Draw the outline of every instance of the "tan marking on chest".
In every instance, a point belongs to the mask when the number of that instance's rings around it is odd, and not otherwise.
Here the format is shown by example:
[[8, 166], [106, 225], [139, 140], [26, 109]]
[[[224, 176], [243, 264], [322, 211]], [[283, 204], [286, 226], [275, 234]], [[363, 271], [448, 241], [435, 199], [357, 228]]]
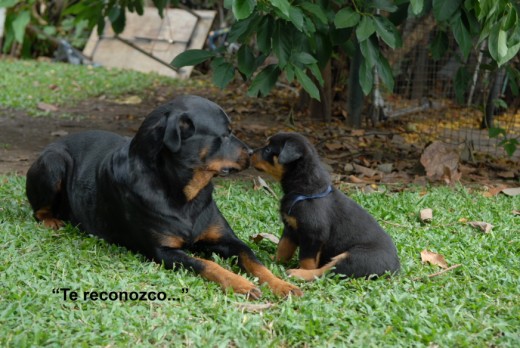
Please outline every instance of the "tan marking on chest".
[[298, 228], [298, 224], [297, 219], [293, 216], [288, 215], [284, 213], [283, 215], [283, 219], [285, 223], [291, 227], [292, 229], [297, 230]]
[[202, 189], [208, 185], [215, 174], [215, 172], [203, 170], [196, 170], [192, 178], [184, 188], [183, 191], [185, 195], [187, 200], [190, 201], [194, 199], [199, 193]]

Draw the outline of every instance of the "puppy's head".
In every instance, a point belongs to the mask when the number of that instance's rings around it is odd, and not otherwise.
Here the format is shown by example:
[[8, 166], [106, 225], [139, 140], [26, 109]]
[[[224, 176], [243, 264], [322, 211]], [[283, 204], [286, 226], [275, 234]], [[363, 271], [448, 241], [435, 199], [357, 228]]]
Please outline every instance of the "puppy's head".
[[226, 175], [231, 172], [246, 169], [249, 165], [249, 154], [251, 150], [241, 141], [232, 134], [230, 126], [230, 120], [226, 113], [216, 104], [202, 97], [188, 95], [179, 97], [153, 111], [143, 123], [132, 142], [133, 147], [136, 153], [147, 156], [152, 160], [165, 161], [177, 169], [187, 169], [215, 175]]
[[268, 143], [263, 147], [256, 150], [251, 158], [254, 168], [269, 174], [276, 180], [281, 181], [285, 175], [292, 172], [298, 168], [297, 164], [306, 161], [311, 157], [317, 157], [314, 148], [305, 137], [297, 133], [278, 133], [268, 139]]

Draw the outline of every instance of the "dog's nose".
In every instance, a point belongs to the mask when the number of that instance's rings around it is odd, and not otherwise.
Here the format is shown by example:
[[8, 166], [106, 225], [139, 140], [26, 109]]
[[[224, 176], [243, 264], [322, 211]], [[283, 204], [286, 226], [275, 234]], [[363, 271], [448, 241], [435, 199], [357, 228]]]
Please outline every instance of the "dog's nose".
[[254, 150], [250, 148], [248, 148], [247, 152], [249, 156], [252, 156], [254, 152]]

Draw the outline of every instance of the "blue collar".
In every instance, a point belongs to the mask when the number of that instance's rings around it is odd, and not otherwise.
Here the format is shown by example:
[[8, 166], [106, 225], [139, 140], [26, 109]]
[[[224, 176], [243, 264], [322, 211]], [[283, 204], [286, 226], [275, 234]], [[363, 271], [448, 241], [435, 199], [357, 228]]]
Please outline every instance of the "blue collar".
[[332, 185], [328, 185], [327, 189], [323, 192], [311, 195], [303, 195], [295, 193], [291, 193], [287, 195], [289, 202], [291, 202], [287, 214], [290, 215], [292, 209], [296, 204], [297, 203], [301, 201], [314, 199], [321, 198], [325, 197], [331, 193], [333, 189]]

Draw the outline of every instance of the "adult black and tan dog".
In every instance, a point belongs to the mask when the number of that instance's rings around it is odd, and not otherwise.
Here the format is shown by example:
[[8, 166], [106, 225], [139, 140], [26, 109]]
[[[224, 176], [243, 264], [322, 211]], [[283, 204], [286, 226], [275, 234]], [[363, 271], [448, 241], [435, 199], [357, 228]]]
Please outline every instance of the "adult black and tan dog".
[[238, 256], [238, 264], [247, 272], [259, 278], [259, 283], [267, 283], [273, 292], [281, 296], [303, 294], [297, 287], [274, 276], [255, 256], [251, 249], [235, 235], [213, 200], [211, 179], [215, 176], [245, 169], [249, 166], [250, 149], [231, 133], [229, 117], [217, 104], [198, 96], [182, 96], [157, 108], [146, 118], [133, 139], [102, 131], [92, 131], [71, 135], [48, 146], [27, 172], [26, 192], [33, 209], [35, 218], [48, 227], [57, 228], [67, 221], [85, 231], [144, 255], [170, 269], [180, 265], [192, 269], [207, 279], [218, 283], [223, 287], [256, 299], [261, 296], [260, 290], [248, 280], [223, 268], [214, 262], [188, 255], [183, 249], [195, 252], [216, 253], [224, 257]]
[[332, 186], [330, 176], [323, 166], [315, 149], [305, 137], [296, 133], [279, 133], [270, 138], [267, 145], [255, 151], [252, 157], [252, 164], [256, 169], [268, 173], [281, 183], [284, 194], [280, 206], [284, 226], [284, 230], [277, 249], [276, 261], [285, 262], [291, 259], [297, 247], [299, 247], [299, 269], [288, 270], [288, 274], [308, 281], [313, 280], [335, 266], [334, 272], [350, 277], [368, 277], [372, 275], [381, 275], [387, 272], [398, 272], [400, 265], [395, 245], [390, 237], [380, 226], [371, 215], [351, 199]]

